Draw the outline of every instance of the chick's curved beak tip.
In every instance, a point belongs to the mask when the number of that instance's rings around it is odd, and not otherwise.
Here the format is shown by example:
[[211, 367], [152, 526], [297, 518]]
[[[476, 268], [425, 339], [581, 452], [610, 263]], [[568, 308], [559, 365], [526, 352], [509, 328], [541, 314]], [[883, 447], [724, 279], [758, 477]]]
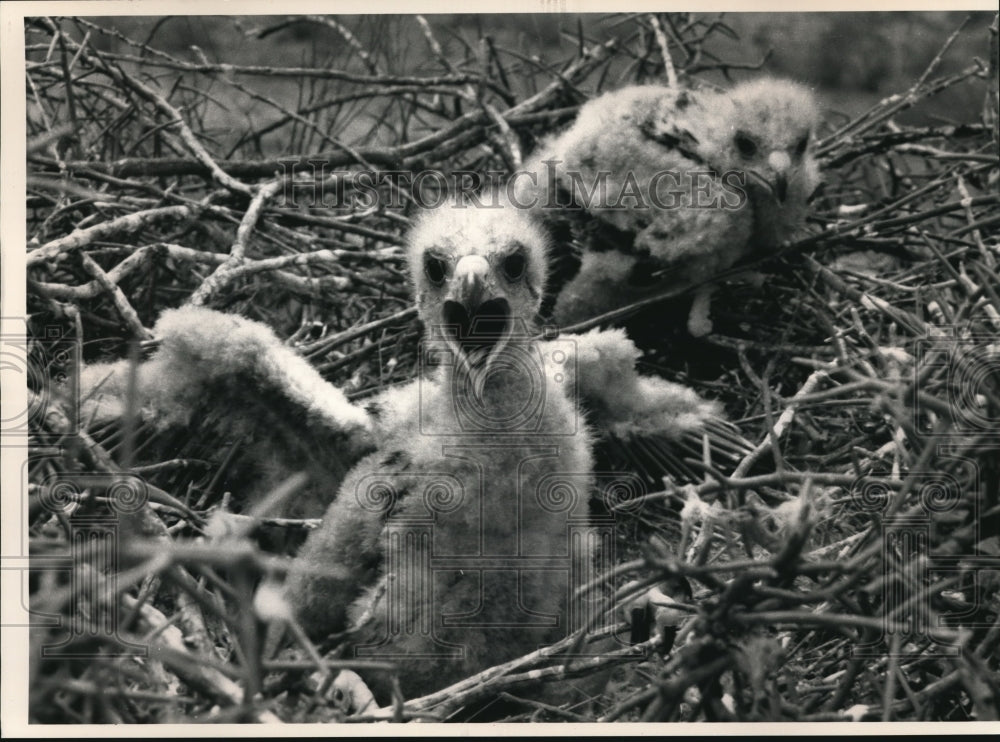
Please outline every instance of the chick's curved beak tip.
[[483, 301], [486, 288], [486, 281], [489, 270], [489, 262], [482, 256], [475, 255], [462, 257], [456, 265], [453, 280], [454, 287], [451, 298], [465, 307], [469, 314], [474, 314], [476, 310]]
[[791, 161], [789, 156], [786, 152], [780, 151], [773, 151], [768, 157], [768, 164], [770, 168], [774, 173], [773, 187], [775, 195], [779, 202], [785, 202], [788, 192], [788, 183], [787, 172], [791, 165]]
[[786, 199], [788, 191], [788, 184], [786, 174], [780, 171], [775, 178], [774, 186], [776, 197], [780, 202], [784, 202]]

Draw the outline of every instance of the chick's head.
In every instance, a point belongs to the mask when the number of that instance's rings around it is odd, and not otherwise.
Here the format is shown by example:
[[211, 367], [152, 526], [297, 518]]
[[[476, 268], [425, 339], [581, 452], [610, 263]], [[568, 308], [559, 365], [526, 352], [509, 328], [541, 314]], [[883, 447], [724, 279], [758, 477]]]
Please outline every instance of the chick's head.
[[819, 183], [818, 167], [812, 153], [819, 116], [819, 107], [815, 98], [808, 88], [793, 82], [770, 78], [763, 78], [738, 85], [728, 93], [718, 107], [725, 117], [725, 125], [716, 128], [710, 162], [723, 170], [746, 172], [747, 186], [753, 193], [756, 202], [764, 201], [773, 208], [782, 208], [787, 204], [804, 203]]
[[546, 278], [547, 236], [527, 212], [508, 204], [494, 207], [457, 202], [428, 211], [420, 217], [409, 235], [408, 244], [410, 270], [419, 315], [430, 332], [445, 339], [458, 359], [475, 367], [511, 342], [526, 337], [539, 309]]

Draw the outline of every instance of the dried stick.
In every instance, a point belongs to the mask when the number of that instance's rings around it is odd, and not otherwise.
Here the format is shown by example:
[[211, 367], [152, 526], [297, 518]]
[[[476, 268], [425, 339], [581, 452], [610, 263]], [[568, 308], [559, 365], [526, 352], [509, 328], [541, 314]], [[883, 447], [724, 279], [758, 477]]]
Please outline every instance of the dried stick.
[[733, 472], [732, 478], [742, 478], [759, 458], [779, 440], [793, 419], [800, 402], [800, 398], [810, 395], [817, 386], [829, 377], [825, 371], [816, 371], [811, 374], [796, 394], [791, 399], [774, 426], [768, 433], [765, 439], [748, 454], [744, 458]]
[[209, 276], [188, 299], [188, 303], [194, 306], [204, 305], [215, 293], [238, 277], [237, 270], [244, 265], [247, 243], [268, 199], [272, 197], [284, 187], [284, 179], [278, 179], [258, 187], [240, 225], [228, 259]]
[[29, 269], [45, 261], [61, 259], [65, 253], [84, 247], [96, 241], [115, 237], [122, 233], [134, 232], [161, 220], [185, 218], [194, 214], [194, 208], [190, 206], [169, 206], [138, 211], [83, 229], [77, 229], [68, 235], [51, 241], [28, 252], [26, 263]]
[[143, 326], [136, 312], [115, 281], [86, 253], [81, 253], [81, 259], [84, 269], [93, 276], [98, 285], [108, 293], [123, 319], [130, 328], [135, 339], [142, 340], [148, 340], [152, 338], [152, 333]]

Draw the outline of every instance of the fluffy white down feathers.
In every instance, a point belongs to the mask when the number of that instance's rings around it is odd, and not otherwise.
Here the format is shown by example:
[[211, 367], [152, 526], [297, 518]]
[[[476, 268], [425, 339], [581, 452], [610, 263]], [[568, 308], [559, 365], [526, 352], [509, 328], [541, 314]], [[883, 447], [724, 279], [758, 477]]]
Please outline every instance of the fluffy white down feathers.
[[[531, 321], [539, 307], [545, 276], [547, 237], [527, 212], [490, 209], [442, 209], [421, 219], [410, 234], [411, 272], [420, 315], [430, 330], [426, 341], [445, 361], [432, 376], [382, 393], [363, 408], [353, 404], [263, 324], [192, 306], [164, 313], [154, 329], [160, 347], [137, 371], [137, 394], [144, 411], [158, 425], [197, 431], [211, 418], [213, 435], [254, 435], [254, 452], [266, 451], [275, 476], [260, 480], [247, 498], [253, 502], [279, 480], [281, 452], [293, 452], [286, 465], [289, 474], [308, 460], [311, 474], [318, 475], [315, 501], [327, 502], [338, 488], [339, 493], [297, 560], [287, 588], [291, 606], [314, 635], [336, 633], [374, 616], [361, 637], [410, 656], [437, 650], [439, 635], [392, 635], [384, 612], [386, 596], [401, 573], [385, 549], [395, 517], [426, 515], [429, 501], [444, 507], [433, 514], [435, 545], [458, 557], [508, 550], [541, 558], [564, 550], [568, 524], [573, 519], [587, 542], [584, 514], [591, 485], [591, 429], [620, 437], [649, 433], [675, 438], [699, 429], [719, 411], [686, 388], [635, 373], [638, 351], [622, 330], [596, 331], [575, 337], [536, 341]], [[417, 660], [407, 676], [407, 694], [422, 693], [566, 635], [571, 587], [591, 579], [589, 550], [569, 571], [542, 570], [485, 588], [479, 569], [447, 570], [431, 578], [416, 577], [396, 596], [410, 618], [420, 618], [420, 595], [441, 594], [430, 616], [476, 614], [480, 618], [453, 628], [447, 639], [465, 646], [464, 656]], [[93, 422], [121, 416], [129, 370], [128, 362], [87, 367], [80, 386], [91, 405], [84, 417]], [[557, 513], [536, 498], [554, 473], [567, 478], [579, 495], [568, 511]], [[465, 400], [493, 416], [493, 428], [470, 428], [455, 403]], [[462, 495], [464, 505], [451, 512], [427, 486], [436, 477]], [[527, 399], [544, 399], [536, 418], [513, 424]], [[390, 497], [366, 501], [367, 485], [376, 479], [389, 486]], [[575, 610], [575, 615], [594, 615], [592, 603]], [[295, 441], [321, 450], [292, 450]], [[269, 445], [267, 434], [280, 435], [277, 445]]]
[[[287, 346], [264, 324], [198, 306], [164, 311], [156, 325], [154, 334], [159, 340], [158, 351], [149, 361], [139, 366], [137, 384], [146, 414], [159, 426], [190, 424], [190, 415], [203, 400], [205, 385], [219, 383], [236, 385], [248, 379], [265, 388], [281, 388], [283, 396], [292, 400], [307, 416], [333, 428], [364, 434], [371, 423], [363, 410], [350, 403], [342, 391], [327, 383], [313, 366]], [[128, 361], [120, 361], [112, 364], [90, 364], [81, 373], [81, 387], [86, 393], [83, 400], [83, 418], [94, 423], [122, 416], [128, 373]]]
[[[411, 268], [420, 316], [428, 330], [425, 346], [441, 363], [431, 376], [375, 400], [370, 407], [374, 417], [390, 423], [377, 426], [377, 449], [349, 474], [318, 530], [311, 534], [287, 581], [287, 596], [308, 632], [321, 635], [353, 629], [352, 656], [389, 659], [401, 664], [400, 680], [405, 695], [426, 693], [567, 635], [572, 616], [593, 615], [592, 596], [573, 598], [575, 589], [592, 577], [592, 541], [586, 517], [592, 486], [591, 436], [567, 387], [571, 377], [549, 371], [528, 329], [539, 304], [545, 273], [544, 238], [525, 213], [517, 211], [446, 207], [423, 218], [410, 236]], [[574, 491], [567, 508], [554, 505], [548, 499], [553, 475]], [[387, 700], [390, 687], [377, 676], [369, 679], [378, 698]]]
[[688, 286], [705, 281], [755, 251], [773, 249], [801, 229], [811, 196], [820, 180], [812, 150], [820, 107], [809, 89], [789, 81], [761, 77], [723, 92], [648, 86], [629, 87], [600, 96], [583, 105], [575, 122], [565, 131], [544, 142], [524, 166], [531, 176], [518, 178], [518, 200], [537, 204], [536, 212], [547, 221], [566, 218], [561, 209], [552, 207], [554, 199], [565, 206], [569, 197], [589, 216], [626, 236], [609, 241], [607, 231], [589, 228], [575, 232], [582, 252], [580, 272], [561, 290], [554, 317], [561, 326], [586, 319], [649, 293], [650, 287]]

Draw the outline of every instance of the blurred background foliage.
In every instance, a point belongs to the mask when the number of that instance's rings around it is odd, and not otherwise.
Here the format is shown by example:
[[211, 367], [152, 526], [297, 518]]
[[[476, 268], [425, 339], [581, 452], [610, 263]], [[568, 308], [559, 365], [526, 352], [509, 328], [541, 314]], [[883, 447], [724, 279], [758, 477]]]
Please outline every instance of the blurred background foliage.
[[[960, 11], [874, 12], [734, 13], [720, 17], [727, 29], [706, 39], [704, 52], [738, 64], [726, 74], [710, 69], [700, 79], [722, 84], [760, 73], [755, 69], [739, 69], [760, 62], [759, 71], [794, 78], [816, 87], [833, 112], [848, 120], [890, 94], [907, 89], [921, 74], [952, 32], [965, 25], [938, 67], [940, 75], [955, 72], [982, 51], [993, 13]], [[299, 16], [214, 16], [104, 17], [100, 24], [186, 61], [285, 66], [325, 66], [370, 73], [373, 65], [387, 74], [424, 74], [443, 71], [411, 15], [344, 15], [335, 18], [352, 33], [369, 58], [363, 58], [338, 31], [314, 18]], [[440, 14], [427, 16], [446, 56], [462, 68], [462, 59], [470, 60], [483, 35], [540, 71], [554, 61], [573, 58], [583, 43], [605, 40], [619, 31], [624, 17], [615, 14]], [[974, 118], [981, 107], [986, 84], [960, 86], [947, 90], [916, 110], [898, 117], [900, 123], [923, 125], [960, 122]], [[233, 97], [231, 88], [220, 88], [215, 109], [204, 113], [214, 136], [226, 137], [260, 128], [262, 118], [278, 118], [274, 107], [259, 100]], [[603, 88], [659, 78], [663, 69], [636, 69], [624, 54], [610, 65]], [[299, 81], [287, 78], [258, 79], [254, 89], [285, 105], [292, 105], [303, 96]], [[357, 120], [351, 125], [341, 118], [337, 136], [373, 143], [377, 134]], [[125, 44], [111, 35], [91, 34], [90, 42], [99, 51], [126, 52]], [[282, 151], [283, 136], [263, 140], [262, 155]], [[512, 87], [532, 83], [530, 74], [523, 80], [511, 80]], [[371, 116], [370, 106], [361, 101], [356, 108]], [[330, 85], [331, 81], [315, 80], [314, 86]], [[166, 70], [164, 85], [173, 78]]]

